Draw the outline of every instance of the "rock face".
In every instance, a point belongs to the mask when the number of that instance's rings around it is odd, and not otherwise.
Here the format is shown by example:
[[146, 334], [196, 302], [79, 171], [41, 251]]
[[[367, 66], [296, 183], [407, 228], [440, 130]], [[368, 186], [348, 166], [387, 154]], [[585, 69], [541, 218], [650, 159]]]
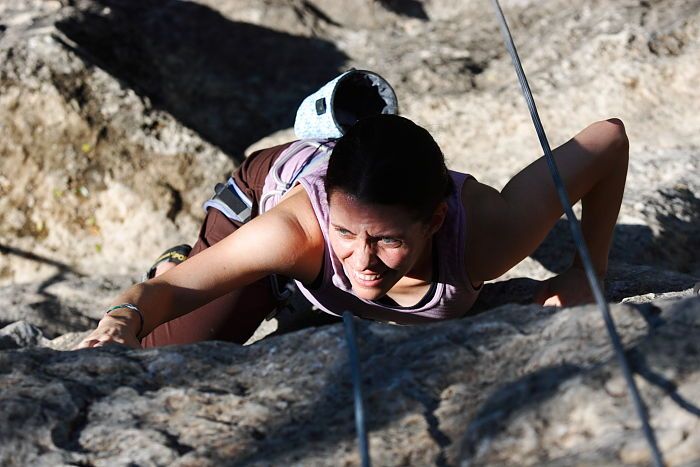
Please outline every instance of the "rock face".
[[125, 273], [146, 268], [149, 261], [174, 242], [190, 241], [202, 216], [201, 204], [211, 195], [214, 184], [227, 176], [247, 146], [273, 131], [288, 127], [300, 100], [338, 72], [346, 57], [332, 43], [315, 37], [302, 37], [228, 19], [205, 5], [189, 2], [161, 0], [153, 2], [3, 2], [0, 13], [3, 29], [0, 33], [0, 126], [3, 136], [0, 187], [0, 237], [6, 259], [0, 273], [6, 281], [24, 281], [63, 268], [103, 274]]
[[[0, 462], [4, 465], [357, 465], [351, 390], [341, 326], [327, 326], [267, 339], [246, 348], [216, 342], [138, 352], [117, 348], [65, 353], [97, 322], [111, 297], [136, 279], [165, 247], [194, 240], [210, 190], [251, 150], [289, 140], [296, 105], [317, 87], [349, 67], [375, 70], [395, 85], [402, 113], [431, 130], [452, 166], [498, 188], [541, 153], [488, 0], [218, 0], [214, 1], [8, 0], [0, 3]], [[622, 117], [631, 141], [630, 169], [605, 286], [619, 327], [668, 465], [700, 465], [699, 297], [700, 267], [700, 138], [697, 109], [700, 98], [700, 3], [696, 0], [613, 1], [502, 0], [551, 145], [558, 146], [595, 119]], [[498, 281], [485, 286], [471, 318], [412, 329], [359, 322], [359, 338], [373, 462], [377, 465], [646, 465], [650, 460], [597, 310], [590, 307], [556, 310], [526, 305], [540, 281], [567, 266], [574, 249], [563, 220], [532, 255]]]
[[[0, 243], [0, 283], [18, 283], [47, 278], [67, 270], [90, 275], [138, 274], [168, 245], [193, 241], [202, 215], [201, 204], [211, 193], [211, 187], [231, 170], [247, 148], [290, 139], [296, 104], [308, 93], [346, 67], [369, 68], [385, 76], [396, 87], [402, 113], [430, 129], [454, 167], [498, 188], [541, 153], [488, 1], [293, 0], [288, 2], [228, 0], [214, 2], [81, 0], [7, 0], [0, 5]], [[628, 187], [621, 211], [618, 241], [625, 251], [614, 255], [619, 261], [654, 265], [698, 276], [698, 146], [696, 106], [699, 96], [698, 3], [694, 0], [662, 0], [641, 2], [548, 0], [543, 2], [509, 1], [503, 4], [552, 146], [560, 144], [592, 121], [617, 116], [625, 121], [632, 145]], [[552, 269], [528, 259], [508, 276], [546, 277]]]
[[[64, 353], [44, 348], [0, 352], [0, 461], [5, 465], [357, 465], [351, 384], [341, 325], [306, 330], [266, 340], [249, 347], [214, 342], [137, 352], [118, 347]], [[471, 318], [421, 327], [396, 327], [358, 321], [358, 336], [372, 460], [375, 465], [648, 465], [649, 456], [598, 311], [593, 306], [561, 310], [509, 305]], [[700, 461], [700, 297], [646, 305], [613, 307], [613, 313], [631, 361], [667, 465], [689, 465]]]

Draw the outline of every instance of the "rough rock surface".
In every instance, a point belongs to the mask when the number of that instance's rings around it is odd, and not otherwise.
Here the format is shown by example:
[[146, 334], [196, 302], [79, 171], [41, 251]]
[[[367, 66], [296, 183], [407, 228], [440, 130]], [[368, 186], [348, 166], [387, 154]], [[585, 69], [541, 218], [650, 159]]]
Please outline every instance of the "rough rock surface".
[[[250, 347], [214, 342], [136, 352], [119, 347], [63, 353], [43, 348], [0, 352], [0, 460], [3, 465], [352, 465], [359, 463], [355, 445], [351, 385], [341, 325], [307, 330], [268, 339]], [[372, 458], [375, 465], [591, 465], [648, 464], [649, 456], [598, 311], [593, 306], [561, 310], [509, 305], [471, 318], [421, 327], [396, 327], [364, 322], [357, 323]], [[700, 297], [635, 306], [615, 305], [613, 311], [668, 466], [700, 463]]]
[[[453, 166], [497, 187], [541, 152], [518, 89], [488, 1], [300, 0], [281, 2], [251, 0], [119, 2], [112, 0], [7, 0], [0, 5], [0, 249], [0, 283], [26, 282], [67, 270], [96, 275], [137, 274], [167, 246], [193, 240], [211, 187], [231, 170], [246, 148], [290, 139], [295, 106], [309, 91], [349, 66], [377, 70], [395, 85], [403, 113], [431, 129]], [[618, 241], [635, 249], [619, 259], [644, 264], [654, 261], [664, 268], [698, 275], [699, 233], [697, 104], [700, 54], [697, 0], [590, 0], [586, 2], [510, 0], [503, 3], [552, 146], [560, 144], [592, 121], [617, 116], [625, 121], [632, 144], [628, 187], [621, 211]], [[526, 275], [544, 278], [552, 270], [528, 259], [508, 277]]]
[[[134, 280], [166, 246], [193, 240], [202, 216], [201, 203], [247, 152], [290, 139], [295, 106], [308, 93], [349, 66], [375, 70], [393, 82], [403, 113], [431, 130], [454, 167], [498, 188], [541, 153], [488, 0], [155, 0], [146, 2], [107, 0], [7, 0], [0, 2], [0, 457], [2, 465], [357, 465], [347, 364], [341, 326], [323, 327], [272, 338], [244, 348], [219, 343], [141, 351], [118, 348], [65, 353], [97, 322], [111, 296]], [[623, 119], [632, 144], [629, 174], [605, 288], [613, 309], [668, 465], [700, 465], [699, 302], [696, 285], [700, 280], [700, 138], [697, 109], [700, 98], [700, 3], [696, 0], [502, 0], [551, 145], [561, 144], [590, 122], [615, 116]], [[376, 465], [648, 465], [649, 458], [597, 311], [589, 307], [556, 311], [527, 305], [539, 281], [565, 268], [574, 250], [562, 220], [536, 252], [499, 280], [485, 287], [473, 311], [486, 313], [455, 322], [407, 329], [358, 322], [373, 460]], [[286, 323], [263, 326], [255, 340]]]
[[166, 246], [191, 240], [203, 215], [201, 205], [211, 194], [213, 185], [225, 177], [242, 157], [245, 148], [267, 134], [290, 125], [296, 104], [339, 70], [346, 57], [330, 42], [317, 38], [296, 36], [256, 25], [230, 20], [211, 8], [193, 2], [29, 1], [14, 0], [0, 4], [0, 127], [4, 139], [0, 149], [0, 243], [4, 257], [0, 273], [5, 282], [22, 282], [41, 275], [49, 276], [62, 268], [93, 274], [132, 273], [145, 268]]

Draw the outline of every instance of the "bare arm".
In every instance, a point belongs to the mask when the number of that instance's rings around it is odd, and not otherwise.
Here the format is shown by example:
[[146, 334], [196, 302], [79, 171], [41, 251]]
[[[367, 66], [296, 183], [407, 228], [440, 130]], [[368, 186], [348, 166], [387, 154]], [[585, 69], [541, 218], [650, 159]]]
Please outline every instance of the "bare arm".
[[90, 347], [100, 342], [113, 341], [135, 346], [139, 343], [135, 338], [145, 336], [161, 324], [188, 313], [231, 291], [242, 287], [270, 274], [277, 273], [303, 281], [312, 281], [320, 269], [323, 251], [323, 238], [306, 193], [302, 190], [297, 190], [271, 211], [254, 219], [223, 240], [165, 273], [146, 282], [134, 285], [119, 296], [113, 303], [134, 303], [144, 314], [144, 326], [140, 336], [135, 335], [140, 325], [138, 317], [130, 310], [116, 310], [102, 320], [96, 330], [81, 343], [80, 347]]
[[[463, 198], [468, 214], [468, 243], [466, 263], [467, 270], [474, 282], [495, 279], [534, 251], [563, 213], [558, 197], [543, 156], [514, 176], [500, 193], [492, 188], [474, 181], [465, 184]], [[582, 230], [598, 274], [602, 276], [606, 273], [609, 248], [624, 189], [628, 159], [628, 143], [621, 120], [613, 119], [592, 124], [571, 140], [553, 151], [561, 175], [572, 203], [582, 199]], [[579, 265], [577, 258], [572, 266]]]

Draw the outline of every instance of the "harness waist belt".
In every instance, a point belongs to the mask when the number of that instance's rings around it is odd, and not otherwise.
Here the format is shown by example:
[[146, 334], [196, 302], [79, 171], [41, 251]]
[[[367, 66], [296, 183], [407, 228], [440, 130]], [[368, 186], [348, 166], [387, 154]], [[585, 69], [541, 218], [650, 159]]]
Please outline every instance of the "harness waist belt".
[[238, 187], [231, 177], [225, 184], [219, 182], [215, 187], [215, 194], [207, 201], [202, 206], [206, 210], [211, 207], [218, 209], [227, 217], [233, 221], [244, 223], [248, 222], [252, 216], [252, 202]]

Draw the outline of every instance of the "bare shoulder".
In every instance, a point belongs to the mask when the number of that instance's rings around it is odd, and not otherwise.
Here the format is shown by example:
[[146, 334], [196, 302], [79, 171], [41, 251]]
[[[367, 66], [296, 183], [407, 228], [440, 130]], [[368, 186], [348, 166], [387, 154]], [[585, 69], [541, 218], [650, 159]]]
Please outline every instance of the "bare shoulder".
[[301, 185], [297, 185], [284, 196], [282, 200], [274, 209], [270, 211], [283, 218], [289, 223], [291, 228], [297, 229], [301, 235], [308, 237], [311, 241], [323, 241], [322, 232], [310, 200], [308, 194]]
[[276, 241], [283, 242], [286, 260], [281, 266], [289, 270], [279, 272], [304, 282], [310, 282], [316, 278], [321, 266], [325, 244], [322, 232], [307, 192], [299, 184], [287, 193], [278, 205], [259, 218], [264, 222], [264, 230], [275, 232]]
[[498, 227], [498, 223], [502, 220], [503, 210], [507, 205], [501, 193], [491, 186], [481, 183], [474, 179], [470, 178], [464, 182], [462, 189], [461, 198], [466, 213], [469, 230], [476, 231]]

